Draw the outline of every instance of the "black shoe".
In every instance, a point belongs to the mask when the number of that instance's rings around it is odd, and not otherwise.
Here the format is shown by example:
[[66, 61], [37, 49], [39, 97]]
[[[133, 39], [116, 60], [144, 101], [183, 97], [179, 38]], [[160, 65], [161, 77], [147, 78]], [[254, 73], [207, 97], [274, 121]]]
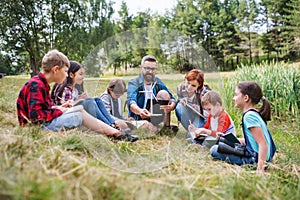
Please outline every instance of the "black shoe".
[[121, 135], [116, 137], [114, 135], [114, 139], [119, 141], [123, 140], [124, 141], [134, 142], [138, 140], [138, 136], [136, 135], [131, 134], [131, 130], [128, 128], [126, 129], [121, 129], [122, 134]]
[[138, 137], [135, 135], [118, 135], [120, 136], [116, 136], [112, 137], [115, 139], [113, 140], [122, 141], [134, 142], [138, 140]]
[[163, 127], [159, 132], [160, 135], [167, 135], [171, 136], [177, 133], [179, 129], [178, 126], [172, 125], [170, 126], [163, 126]]
[[177, 133], [179, 129], [178, 126], [174, 125], [169, 125], [171, 126], [166, 126], [164, 127], [171, 131], [175, 133]]

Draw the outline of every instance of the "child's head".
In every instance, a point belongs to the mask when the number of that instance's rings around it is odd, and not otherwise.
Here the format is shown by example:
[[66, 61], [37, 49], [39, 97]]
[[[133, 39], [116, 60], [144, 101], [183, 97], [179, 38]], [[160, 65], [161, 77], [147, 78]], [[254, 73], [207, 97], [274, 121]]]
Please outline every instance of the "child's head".
[[213, 114], [211, 115], [215, 116], [219, 113], [222, 108], [222, 101], [221, 97], [219, 93], [215, 91], [209, 91], [203, 95], [201, 102], [204, 110], [206, 110], [209, 114]]
[[119, 78], [114, 78], [116, 79], [111, 80], [109, 84], [108, 85], [107, 90], [110, 95], [114, 98], [118, 98], [123, 95], [126, 91], [126, 84], [124, 80]]
[[254, 105], [259, 103], [263, 95], [262, 90], [258, 84], [256, 82], [252, 81], [245, 81], [237, 84], [237, 88], [240, 92], [240, 93], [244, 95], [248, 95], [248, 96], [250, 100]]
[[250, 104], [250, 106], [253, 106], [257, 104], [262, 100], [263, 104], [259, 111], [263, 119], [266, 121], [270, 120], [271, 116], [271, 111], [270, 104], [267, 99], [263, 96], [263, 93], [261, 87], [256, 82], [252, 81], [244, 81], [237, 84], [235, 92], [235, 95], [233, 99], [235, 102], [235, 106], [238, 108], [242, 109]]
[[69, 84], [73, 85], [77, 84], [79, 85], [83, 83], [84, 75], [85, 72], [83, 67], [84, 66], [79, 63], [75, 61], [70, 61], [70, 66], [68, 71], [67, 84]]
[[42, 60], [42, 70], [47, 73], [49, 73], [53, 67], [57, 66], [60, 69], [65, 67], [69, 68], [70, 65], [67, 56], [66, 56], [62, 53], [57, 50], [51, 50], [46, 54], [45, 54]]

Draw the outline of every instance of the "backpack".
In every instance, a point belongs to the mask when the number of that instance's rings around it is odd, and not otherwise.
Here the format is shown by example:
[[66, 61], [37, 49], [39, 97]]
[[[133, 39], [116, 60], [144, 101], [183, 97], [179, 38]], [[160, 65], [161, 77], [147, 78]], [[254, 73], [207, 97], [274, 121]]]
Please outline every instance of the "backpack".
[[[269, 134], [271, 148], [270, 149], [271, 153], [270, 151], [270, 159], [272, 159], [276, 151], [276, 147], [272, 137], [269, 131], [269, 129], [267, 129], [268, 131], [268, 136]], [[248, 143], [249, 145], [249, 141], [247, 137], [246, 136], [244, 128], [245, 127], [244, 124], [244, 116], [247, 112], [252, 111], [253, 111], [259, 114], [259, 116], [261, 116], [259, 112], [254, 109], [251, 109], [249, 110], [243, 114], [242, 121], [242, 127], [245, 140], [246, 144]], [[246, 147], [248, 151], [251, 155], [255, 157], [256, 162], [258, 162], [258, 156], [257, 154], [253, 149], [246, 145]]]

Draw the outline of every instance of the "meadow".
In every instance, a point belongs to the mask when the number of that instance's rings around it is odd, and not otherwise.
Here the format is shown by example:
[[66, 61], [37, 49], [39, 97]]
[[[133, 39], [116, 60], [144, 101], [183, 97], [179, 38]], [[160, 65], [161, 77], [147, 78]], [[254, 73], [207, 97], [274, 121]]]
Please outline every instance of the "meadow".
[[[210, 157], [209, 150], [198, 145], [188, 144], [185, 139], [186, 133], [180, 125], [179, 132], [175, 135], [156, 135], [149, 137], [143, 137], [135, 143], [113, 142], [105, 137], [83, 128], [57, 132], [49, 132], [41, 131], [40, 127], [19, 127], [17, 122], [15, 101], [22, 85], [28, 80], [29, 76], [6, 77], [0, 80], [0, 199], [273, 199], [300, 199], [300, 139], [299, 106], [300, 76], [299, 67], [290, 65], [273, 63], [262, 66], [243, 66], [235, 72], [227, 73], [205, 73], [205, 80], [211, 87], [221, 93], [224, 101], [224, 107], [231, 115], [238, 130], [238, 136], [242, 135], [240, 127], [241, 113], [233, 107], [232, 99], [235, 85], [239, 80], [256, 80], [261, 84], [266, 96], [272, 103], [273, 119], [268, 125], [277, 146], [277, 152], [266, 173], [258, 175], [253, 167], [241, 167], [214, 160]], [[85, 87], [90, 96], [96, 96], [103, 92], [111, 76], [106, 76], [99, 79], [88, 78], [85, 82]], [[172, 93], [176, 95], [176, 87], [183, 80], [184, 74], [158, 74], [170, 89]], [[172, 124], [177, 124], [175, 114], [172, 112]], [[122, 76], [127, 82], [133, 76]]]

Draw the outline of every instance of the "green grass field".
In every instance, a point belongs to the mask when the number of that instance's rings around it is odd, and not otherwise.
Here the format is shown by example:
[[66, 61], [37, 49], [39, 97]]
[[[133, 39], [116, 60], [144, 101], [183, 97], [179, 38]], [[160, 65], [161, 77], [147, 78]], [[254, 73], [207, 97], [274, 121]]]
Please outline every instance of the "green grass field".
[[[104, 137], [83, 128], [58, 132], [42, 132], [39, 127], [32, 127], [20, 128], [17, 123], [15, 103], [19, 90], [29, 77], [6, 77], [0, 80], [0, 199], [273, 199], [300, 199], [300, 148], [299, 119], [292, 116], [271, 121], [268, 125], [275, 141], [278, 150], [267, 172], [263, 175], [259, 175], [251, 168], [235, 166], [222, 162], [213, 160], [209, 154], [209, 150], [198, 145], [190, 145], [186, 143], [185, 138], [186, 133], [181, 126], [177, 135], [165, 136], [154, 136], [150, 138], [143, 138], [135, 143], [118, 142], [114, 143]], [[241, 118], [239, 112], [232, 108], [230, 103], [232, 96], [223, 94], [228, 91], [228, 80], [235, 76], [235, 73], [214, 73], [205, 75], [206, 81], [212, 88], [222, 93], [224, 97], [225, 107], [233, 117], [238, 129]], [[90, 96], [99, 95], [105, 88], [110, 78], [99, 79], [89, 79], [85, 81], [85, 86]], [[174, 94], [176, 94], [176, 88], [183, 78], [183, 74], [170, 74], [168, 75], [159, 75]], [[177, 124], [174, 112], [172, 118], [172, 123]], [[126, 82], [132, 77], [123, 76]], [[240, 129], [238, 135], [242, 134]]]

